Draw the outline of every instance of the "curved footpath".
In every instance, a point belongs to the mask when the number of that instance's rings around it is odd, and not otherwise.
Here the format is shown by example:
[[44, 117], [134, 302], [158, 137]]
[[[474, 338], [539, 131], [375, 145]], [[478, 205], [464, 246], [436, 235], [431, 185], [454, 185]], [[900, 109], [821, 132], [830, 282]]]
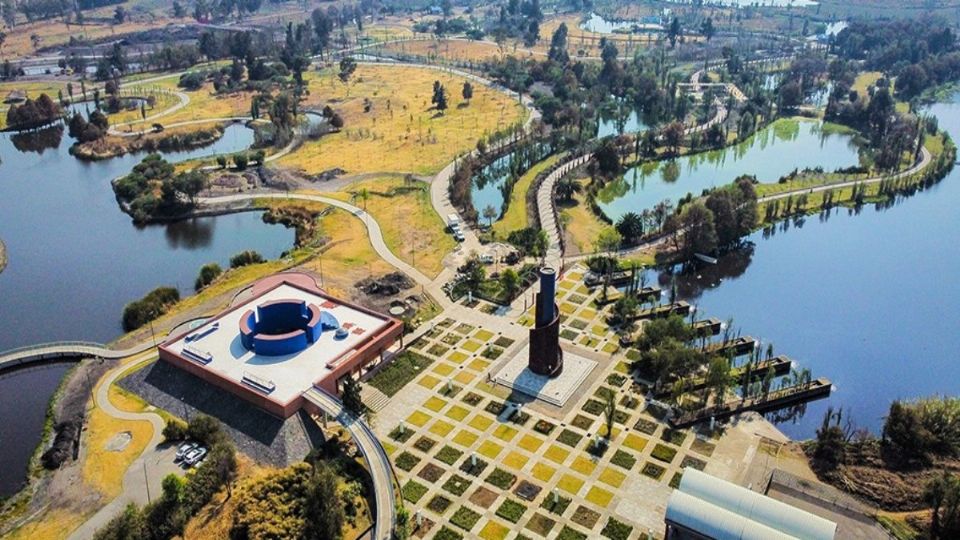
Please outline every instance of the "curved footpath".
[[376, 510], [372, 536], [373, 540], [391, 540], [397, 521], [396, 495], [394, 489], [394, 476], [391, 464], [384, 448], [367, 424], [346, 410], [340, 400], [317, 388], [312, 388], [303, 394], [304, 398], [323, 412], [336, 420], [347, 429], [358, 446], [367, 463], [372, 479]]
[[[549, 243], [545, 263], [555, 268], [561, 269], [563, 258], [562, 234], [559, 226], [554, 194], [556, 183], [568, 173], [587, 162], [594, 156], [591, 152], [577, 157], [561, 165], [541, 182], [536, 194], [537, 210], [540, 221], [541, 227], [547, 234]], [[686, 135], [703, 131], [714, 125], [725, 121], [728, 113], [726, 108], [721, 102], [716, 101], [717, 110], [715, 115], [705, 123], [690, 127], [685, 130]]]
[[[127, 421], [146, 421], [151, 423], [153, 434], [138, 458], [131, 463], [124, 475], [122, 492], [98, 511], [69, 535], [68, 540], [83, 540], [92, 538], [97, 531], [122, 512], [123, 508], [132, 503], [143, 505], [148, 503], [152, 494], [160, 494], [163, 474], [157, 471], [169, 458], [170, 452], [160, 447], [163, 442], [162, 432], [165, 425], [164, 420], [158, 414], [150, 412], [128, 412], [116, 408], [109, 399], [109, 388], [134, 365], [155, 360], [153, 354], [145, 356], [136, 363], [116, 367], [99, 383], [93, 396], [95, 405], [111, 417]], [[152, 348], [152, 344], [146, 348]]]

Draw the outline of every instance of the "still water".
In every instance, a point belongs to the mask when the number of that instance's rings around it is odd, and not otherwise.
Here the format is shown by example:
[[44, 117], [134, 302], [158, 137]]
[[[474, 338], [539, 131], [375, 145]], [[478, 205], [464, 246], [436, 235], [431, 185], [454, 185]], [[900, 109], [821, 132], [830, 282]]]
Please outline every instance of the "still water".
[[[678, 292], [699, 307], [699, 316], [734, 317], [734, 327], [775, 345], [775, 352], [791, 357], [818, 376], [830, 378], [836, 388], [831, 398], [809, 404], [806, 414], [795, 423], [781, 423], [781, 429], [792, 438], [812, 438], [827, 406], [842, 407], [855, 424], [878, 433], [892, 399], [960, 393], [960, 364], [955, 360], [960, 346], [960, 281], [955, 270], [960, 264], [960, 216], [954, 205], [960, 198], [960, 170], [955, 169], [941, 183], [884, 210], [867, 204], [857, 215], [846, 209], [834, 209], [829, 217], [812, 216], [783, 230], [782, 224], [771, 237], [758, 232], [749, 238], [754, 248], [723, 258], [717, 267], [707, 267], [678, 282]], [[937, 104], [929, 110], [954, 137], [960, 136], [960, 99], [952, 104]]]
[[597, 202], [606, 215], [615, 222], [626, 212], [639, 213], [667, 199], [674, 203], [688, 193], [699, 195], [703, 190], [725, 185], [746, 174], [755, 175], [760, 182], [773, 182], [796, 169], [820, 167], [829, 172], [841, 168], [860, 164], [859, 149], [852, 135], [824, 129], [824, 124], [818, 121], [781, 120], [764, 129], [740, 144], [725, 149], [701, 153], [676, 159], [643, 164], [626, 171], [622, 179], [608, 184], [597, 195]]
[[[59, 340], [111, 341], [121, 333], [120, 317], [123, 306], [159, 285], [176, 285], [184, 295], [191, 293], [194, 279], [202, 263], [217, 262], [224, 267], [233, 253], [252, 248], [273, 259], [292, 245], [293, 232], [282, 227], [263, 224], [258, 214], [252, 213], [189, 220], [168, 225], [137, 227], [119, 209], [109, 181], [128, 172], [144, 155], [130, 155], [90, 164], [76, 159], [67, 153], [72, 140], [65, 135], [58, 141], [52, 135], [41, 141], [2, 133], [0, 147], [0, 236], [6, 244], [9, 264], [0, 275], [0, 351], [29, 344]], [[167, 154], [167, 159], [178, 161], [248, 148], [253, 139], [251, 130], [237, 124], [227, 128], [224, 138], [205, 148]]]
[[[136, 227], [118, 207], [109, 181], [128, 172], [143, 157], [141, 153], [93, 163], [81, 162], [67, 153], [72, 140], [54, 129], [27, 135], [0, 134], [0, 236], [6, 245], [9, 264], [0, 275], [0, 351], [20, 346], [57, 340], [109, 341], [121, 335], [120, 317], [123, 306], [159, 285], [176, 285], [183, 295], [191, 294], [193, 281], [202, 263], [217, 262], [226, 268], [230, 255], [251, 248], [273, 259], [292, 245], [293, 232], [281, 226], [264, 224], [256, 212], [187, 220], [167, 225]], [[69, 365], [58, 364], [27, 369], [0, 375], [0, 497], [19, 490], [30, 457], [39, 442], [47, 404]], [[252, 131], [238, 124], [228, 127], [222, 140], [203, 148], [165, 154], [168, 160], [179, 161], [247, 149], [253, 141]]]

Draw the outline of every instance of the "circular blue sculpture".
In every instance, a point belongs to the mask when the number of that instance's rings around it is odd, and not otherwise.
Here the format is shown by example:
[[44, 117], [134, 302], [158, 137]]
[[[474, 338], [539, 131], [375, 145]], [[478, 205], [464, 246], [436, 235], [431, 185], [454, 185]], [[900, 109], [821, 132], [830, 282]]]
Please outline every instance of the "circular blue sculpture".
[[339, 328], [337, 320], [329, 312], [322, 312], [318, 306], [294, 299], [282, 299], [261, 304], [255, 310], [249, 310], [242, 315], [239, 323], [241, 342], [246, 349], [265, 356], [282, 356], [300, 352], [318, 340], [323, 330], [331, 330]]

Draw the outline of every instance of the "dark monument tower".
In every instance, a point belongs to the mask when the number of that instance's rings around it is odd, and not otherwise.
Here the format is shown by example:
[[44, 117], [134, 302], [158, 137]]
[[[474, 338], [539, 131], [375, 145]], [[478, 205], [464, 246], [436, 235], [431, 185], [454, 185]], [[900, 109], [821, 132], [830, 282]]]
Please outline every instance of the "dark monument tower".
[[539, 270], [540, 282], [540, 291], [536, 296], [536, 308], [535, 327], [530, 330], [529, 367], [534, 373], [551, 377], [557, 377], [563, 370], [563, 354], [559, 344], [559, 317], [560, 313], [555, 301], [556, 279], [556, 269], [544, 267]]

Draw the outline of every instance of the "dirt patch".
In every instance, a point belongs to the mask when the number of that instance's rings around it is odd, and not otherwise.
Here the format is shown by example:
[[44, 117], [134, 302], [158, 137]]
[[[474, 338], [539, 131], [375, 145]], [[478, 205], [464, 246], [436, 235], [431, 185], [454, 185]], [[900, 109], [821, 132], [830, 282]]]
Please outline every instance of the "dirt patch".
[[485, 509], [489, 508], [495, 501], [498, 497], [497, 493], [491, 490], [481, 486], [469, 497], [469, 501]]
[[132, 440], [132, 433], [129, 431], [124, 431], [114, 435], [105, 446], [105, 449], [110, 452], [121, 452], [129, 445]]
[[415, 283], [408, 277], [404, 274], [399, 272], [394, 272], [377, 278], [366, 278], [356, 283], [356, 287], [366, 294], [373, 296], [391, 296], [399, 294], [402, 290], [407, 290], [414, 287]]
[[1, 239], [0, 241], [0, 273], [4, 270], [7, 264], [8, 259], [7, 258], [5, 245]]

